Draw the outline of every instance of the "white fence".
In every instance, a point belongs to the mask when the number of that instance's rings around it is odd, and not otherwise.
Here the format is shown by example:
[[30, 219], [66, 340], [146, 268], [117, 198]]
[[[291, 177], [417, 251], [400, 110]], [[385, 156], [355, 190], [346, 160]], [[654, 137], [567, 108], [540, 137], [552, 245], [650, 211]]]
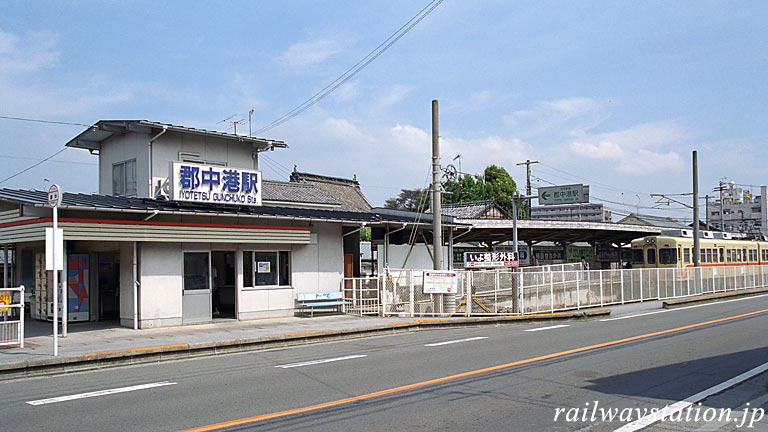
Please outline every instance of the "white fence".
[[0, 347], [24, 347], [24, 285], [17, 288], [6, 288], [0, 289], [0, 309], [4, 309], [0, 314]]
[[711, 293], [766, 287], [768, 283], [768, 266], [742, 266], [738, 267], [705, 267], [681, 269], [620, 269], [587, 271], [578, 269], [514, 272], [506, 270], [458, 271], [458, 291], [455, 295], [439, 294], [424, 294], [423, 289], [423, 275], [426, 270], [395, 270], [379, 278], [345, 279], [345, 300], [350, 301], [349, 313], [389, 316], [423, 316], [482, 315], [542, 313], [635, 302], [676, 298]]

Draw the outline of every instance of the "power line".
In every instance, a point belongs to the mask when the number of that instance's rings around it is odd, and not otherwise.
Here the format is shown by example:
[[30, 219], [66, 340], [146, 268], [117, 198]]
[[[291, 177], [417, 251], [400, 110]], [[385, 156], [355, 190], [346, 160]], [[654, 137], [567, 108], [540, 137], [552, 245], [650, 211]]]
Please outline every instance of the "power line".
[[60, 150], [52, 155], [18, 172], [0, 181], [0, 185], [1, 184], [26, 172], [36, 167], [58, 155], [65, 151], [69, 149], [69, 147], [65, 147]]
[[356, 75], [387, 50], [419, 23], [445, 0], [433, 0], [383, 42], [362, 59], [321, 90], [306, 100], [301, 104], [277, 119], [253, 132], [255, 134], [260, 134], [270, 130], [299, 115], [318, 102], [330, 94], [347, 81]]
[[58, 121], [54, 121], [38, 119], [27, 118], [6, 116], [0, 116], [0, 119], [21, 121], [30, 122], [50, 124], [65, 125], [79, 126], [90, 127], [95, 125], [91, 125], [80, 123], [68, 122]]
[[[96, 166], [98, 163], [90, 162], [73, 161], [65, 160], [51, 160], [51, 162], [58, 163], [85, 165]], [[41, 159], [39, 158], [24, 157], [20, 156], [4, 155], [0, 154], [0, 157], [6, 159], [28, 160], [33, 161], [41, 161]]]

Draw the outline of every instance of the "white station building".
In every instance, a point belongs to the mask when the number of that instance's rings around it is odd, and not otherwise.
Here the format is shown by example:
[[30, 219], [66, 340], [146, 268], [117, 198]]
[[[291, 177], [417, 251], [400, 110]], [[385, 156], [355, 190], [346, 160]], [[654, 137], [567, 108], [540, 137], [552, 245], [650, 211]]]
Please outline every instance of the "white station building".
[[[290, 182], [265, 181], [259, 170], [259, 153], [288, 147], [282, 142], [140, 120], [100, 121], [65, 144], [70, 147], [84, 149], [98, 156], [98, 194], [64, 193], [58, 212], [59, 227], [63, 229], [65, 256], [64, 273], [69, 321], [119, 320], [122, 326], [148, 328], [211, 321], [215, 318], [249, 319], [293, 315], [298, 292], [340, 292], [344, 277], [359, 276], [359, 231], [367, 225], [380, 234], [405, 228], [426, 229], [432, 224], [430, 215], [417, 217], [372, 209], [355, 181], [295, 172]], [[47, 206], [46, 191], [0, 189], [0, 245], [14, 256], [11, 285], [24, 284], [32, 293], [32, 317], [46, 320], [53, 314], [51, 272], [45, 271], [45, 228], [52, 226], [52, 209]], [[452, 218], [443, 218], [447, 230], [451, 230]]]

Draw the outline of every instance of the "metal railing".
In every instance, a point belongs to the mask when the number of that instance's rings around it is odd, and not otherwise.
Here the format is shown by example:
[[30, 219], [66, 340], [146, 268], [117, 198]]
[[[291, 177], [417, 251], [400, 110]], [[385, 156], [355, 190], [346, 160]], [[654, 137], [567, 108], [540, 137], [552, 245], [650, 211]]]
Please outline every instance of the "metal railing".
[[348, 314], [359, 315], [381, 315], [381, 302], [380, 298], [381, 290], [381, 278], [375, 277], [367, 277], [365, 278], [344, 278], [342, 282], [342, 290], [344, 293], [344, 300], [350, 304], [344, 305], [344, 312]]
[[24, 347], [24, 285], [18, 287], [0, 289], [0, 346], [5, 347]]
[[393, 270], [378, 278], [344, 279], [345, 299], [351, 302], [348, 313], [407, 316], [500, 315], [550, 312], [654, 300], [661, 300], [712, 293], [768, 287], [768, 266], [721, 267], [588, 270], [538, 271], [515, 272], [508, 270], [492, 270], [454, 271], [458, 276], [458, 291], [454, 294], [424, 294], [423, 289], [423, 275], [426, 270]]

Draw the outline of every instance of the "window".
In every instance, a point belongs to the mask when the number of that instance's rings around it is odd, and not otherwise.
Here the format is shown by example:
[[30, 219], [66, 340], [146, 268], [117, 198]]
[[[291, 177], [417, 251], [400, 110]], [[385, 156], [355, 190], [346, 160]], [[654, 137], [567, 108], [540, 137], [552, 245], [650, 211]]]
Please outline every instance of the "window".
[[713, 260], [713, 253], [712, 249], [706, 249], [706, 262], [711, 263]]
[[737, 251], [737, 261], [740, 262], [742, 261], [742, 251], [743, 250], [739, 249]]
[[290, 274], [290, 254], [286, 251], [257, 251], [255, 252], [244, 252], [244, 286], [254, 286], [258, 287], [273, 286], [289, 286], [291, 281]]
[[112, 177], [112, 195], [117, 196], [135, 196], [137, 191], [136, 184], [136, 160], [132, 159], [124, 162], [113, 164]]
[[656, 264], [656, 250], [654, 249], [648, 249], [647, 252], [647, 263], [650, 264]]
[[184, 252], [183, 257], [183, 290], [208, 290], [210, 286], [209, 268], [210, 270], [209, 252]]
[[659, 251], [659, 264], [665, 265], [666, 264], [677, 264], [677, 257], [674, 249], [670, 248], [660, 248]]
[[683, 249], [684, 261], [686, 263], [690, 263], [691, 261], [690, 254], [690, 250], [689, 248], [685, 248]]
[[644, 263], [643, 260], [643, 254], [642, 249], [632, 249], [632, 253], [631, 260], [632, 264], [638, 265], [642, 265]]
[[700, 249], [700, 263], [702, 263], [706, 262], [706, 249]]
[[719, 262], [725, 262], [724, 248], [719, 248]]

